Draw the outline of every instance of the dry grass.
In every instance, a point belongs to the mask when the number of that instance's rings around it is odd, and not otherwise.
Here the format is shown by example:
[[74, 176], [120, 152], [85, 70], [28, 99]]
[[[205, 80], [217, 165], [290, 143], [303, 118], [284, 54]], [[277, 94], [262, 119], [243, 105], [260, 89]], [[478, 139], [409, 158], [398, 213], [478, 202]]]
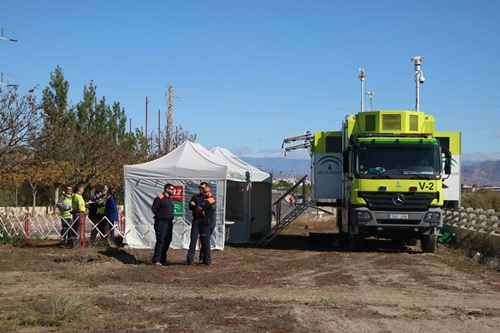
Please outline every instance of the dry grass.
[[411, 250], [381, 251], [353, 254], [340, 249], [313, 249], [308, 242], [308, 233], [336, 231], [335, 221], [318, 221], [310, 219], [299, 219], [292, 224], [281, 237], [264, 249], [250, 246], [228, 246], [222, 251], [213, 251], [214, 263], [212, 267], [182, 265], [186, 257], [186, 250], [169, 250], [170, 267], [161, 267], [150, 265], [152, 250], [109, 248], [96, 244], [85, 249], [70, 249], [57, 247], [54, 242], [41, 242], [29, 247], [0, 245], [0, 273], [1, 279], [0, 332], [200, 332], [293, 332], [332, 331], [328, 329], [314, 329], [314, 318], [326, 315], [355, 321], [351, 331], [356, 331], [357, 323], [367, 318], [392, 318], [358, 300], [345, 300], [351, 294], [361, 298], [374, 286], [394, 291], [396, 300], [401, 291], [420, 293], [424, 284], [427, 290], [462, 292], [470, 287], [463, 277], [444, 283], [442, 277], [443, 265], [448, 265], [474, 279], [483, 275], [485, 281], [491, 281], [490, 290], [497, 290], [499, 280], [481, 271], [477, 264], [458, 256], [446, 257], [446, 249], [442, 245], [435, 256], [425, 256]]

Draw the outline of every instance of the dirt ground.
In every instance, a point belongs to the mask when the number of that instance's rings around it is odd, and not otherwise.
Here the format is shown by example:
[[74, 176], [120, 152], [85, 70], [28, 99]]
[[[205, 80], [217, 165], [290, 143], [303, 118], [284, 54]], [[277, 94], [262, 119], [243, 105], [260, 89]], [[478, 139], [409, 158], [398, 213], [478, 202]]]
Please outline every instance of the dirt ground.
[[264, 249], [247, 246], [228, 246], [222, 251], [213, 251], [213, 266], [183, 266], [186, 250], [169, 250], [170, 265], [165, 267], [149, 265], [152, 250], [144, 250], [91, 246], [85, 249], [61, 248], [49, 242], [28, 246], [0, 245], [0, 332], [7, 332], [299, 332], [475, 332], [500, 332], [500, 274], [440, 244], [434, 254], [422, 254], [417, 247], [397, 248], [379, 241], [368, 247], [366, 252], [353, 253], [340, 248], [313, 248], [305, 235], [282, 235]]

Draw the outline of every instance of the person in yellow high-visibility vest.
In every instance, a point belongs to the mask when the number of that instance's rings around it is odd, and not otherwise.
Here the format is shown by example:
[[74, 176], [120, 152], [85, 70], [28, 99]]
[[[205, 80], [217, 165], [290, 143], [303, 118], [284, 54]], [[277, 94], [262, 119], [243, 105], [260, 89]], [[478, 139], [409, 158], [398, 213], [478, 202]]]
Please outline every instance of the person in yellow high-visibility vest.
[[58, 208], [61, 216], [61, 224], [60, 241], [60, 245], [63, 246], [68, 245], [69, 235], [69, 227], [72, 223], [72, 213], [71, 215], [72, 207], [73, 187], [68, 183], [65, 188], [65, 189], [59, 197], [56, 207]]
[[71, 248], [76, 245], [78, 239], [78, 235], [79, 221], [80, 215], [85, 213], [85, 201], [82, 195], [84, 191], [84, 184], [79, 184], [76, 188], [76, 190], [73, 196], [72, 205], [73, 218], [73, 222], [69, 231], [69, 244]]

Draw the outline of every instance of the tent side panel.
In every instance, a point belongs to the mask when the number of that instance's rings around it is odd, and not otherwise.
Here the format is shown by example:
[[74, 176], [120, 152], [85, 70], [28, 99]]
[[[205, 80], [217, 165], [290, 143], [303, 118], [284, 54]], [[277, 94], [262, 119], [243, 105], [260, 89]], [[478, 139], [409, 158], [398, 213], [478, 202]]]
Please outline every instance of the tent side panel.
[[157, 195], [163, 192], [164, 184], [171, 183], [175, 186], [177, 195], [173, 198], [176, 209], [174, 218], [173, 237], [172, 242], [170, 247], [176, 249], [189, 249], [190, 234], [192, 215], [188, 208], [190, 199], [194, 193], [199, 193], [198, 185], [202, 181], [206, 181], [210, 183], [217, 201], [216, 222], [216, 226], [212, 239], [212, 248], [222, 250], [224, 247], [224, 210], [220, 209], [220, 205], [224, 205], [224, 199], [223, 192], [225, 182], [222, 180], [217, 180], [211, 181], [206, 179], [198, 180], [180, 180], [166, 179], [160, 180], [152, 179], [148, 180], [144, 179], [135, 179], [125, 178], [125, 203], [126, 225], [126, 234], [124, 240], [128, 247], [135, 248], [154, 248], [156, 241], [154, 229], [154, 221], [151, 206], [154, 199]]

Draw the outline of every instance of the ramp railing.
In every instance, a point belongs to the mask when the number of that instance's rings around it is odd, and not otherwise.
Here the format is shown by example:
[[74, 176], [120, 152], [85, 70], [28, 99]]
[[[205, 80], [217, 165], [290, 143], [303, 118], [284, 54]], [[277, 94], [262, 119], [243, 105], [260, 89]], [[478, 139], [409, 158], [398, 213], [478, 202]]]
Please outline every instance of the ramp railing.
[[[275, 226], [271, 228], [270, 232], [264, 236], [261, 240], [257, 242], [256, 246], [265, 246], [281, 232], [285, 229], [299, 216], [310, 206], [310, 202], [306, 201], [305, 190], [305, 181], [308, 175], [305, 175], [293, 186], [272, 204], [275, 208], [276, 218], [276, 222]], [[297, 204], [297, 199], [290, 203], [286, 203], [285, 199], [289, 197], [299, 186], [302, 186], [302, 201]], [[282, 219], [283, 206], [289, 208], [287, 213]], [[290, 206], [294, 208], [290, 212]]]

